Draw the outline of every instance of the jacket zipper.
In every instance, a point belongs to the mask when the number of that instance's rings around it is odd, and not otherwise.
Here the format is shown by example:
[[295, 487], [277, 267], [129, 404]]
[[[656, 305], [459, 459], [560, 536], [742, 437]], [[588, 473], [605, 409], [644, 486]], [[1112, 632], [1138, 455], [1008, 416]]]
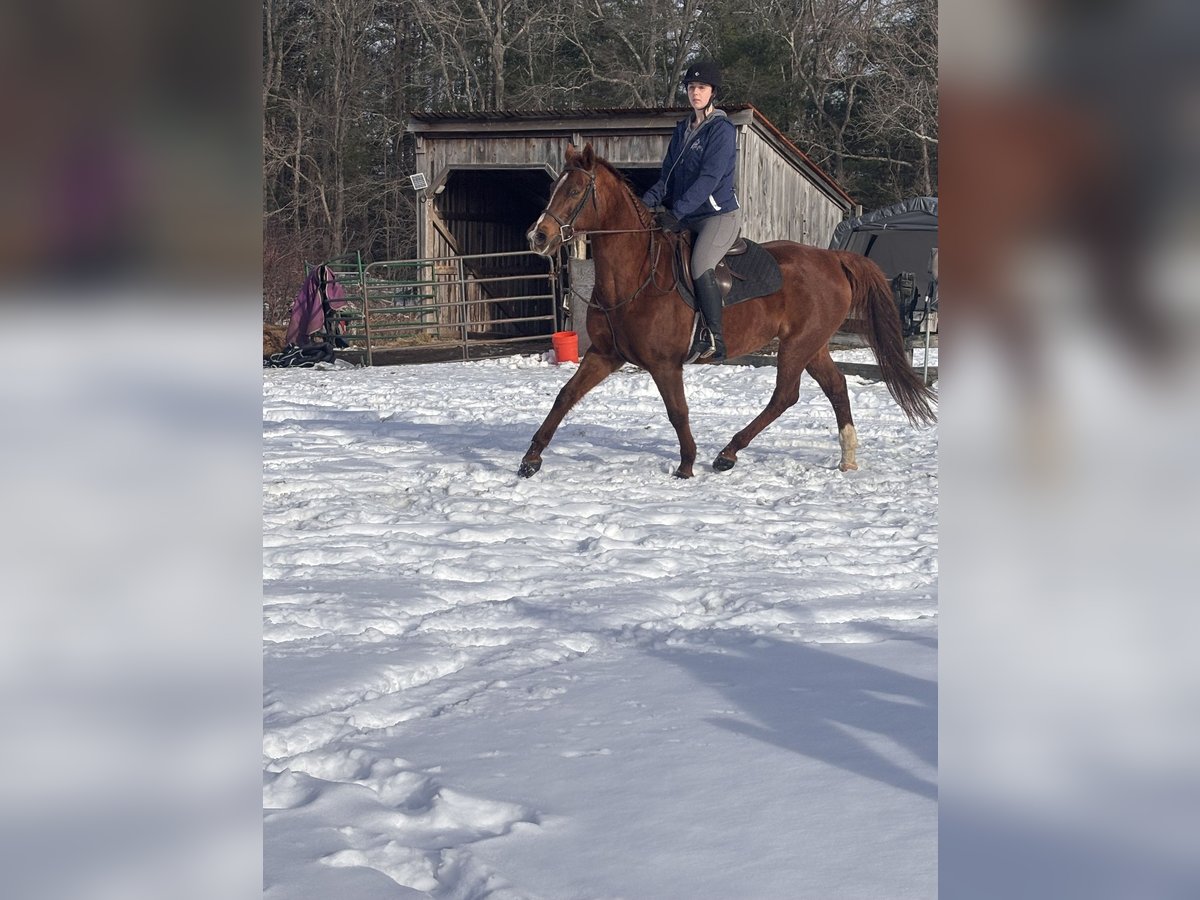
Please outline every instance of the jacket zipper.
[[681, 148], [676, 160], [672, 165], [664, 182], [665, 185], [669, 185], [669, 180], [675, 168], [682, 160], [689, 146], [696, 140], [703, 128], [707, 126], [715, 117], [710, 115], [694, 132]]

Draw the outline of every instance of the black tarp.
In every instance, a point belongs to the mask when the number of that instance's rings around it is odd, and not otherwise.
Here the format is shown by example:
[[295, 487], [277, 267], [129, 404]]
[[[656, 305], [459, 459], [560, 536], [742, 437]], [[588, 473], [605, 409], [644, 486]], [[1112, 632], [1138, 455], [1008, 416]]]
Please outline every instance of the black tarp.
[[916, 277], [920, 297], [928, 296], [931, 278], [929, 270], [931, 251], [937, 246], [938, 202], [937, 197], [914, 197], [893, 205], [867, 213], [859, 217], [842, 221], [835, 229], [830, 245], [831, 249], [844, 249], [860, 253], [876, 262], [890, 279], [902, 272], [912, 272]]

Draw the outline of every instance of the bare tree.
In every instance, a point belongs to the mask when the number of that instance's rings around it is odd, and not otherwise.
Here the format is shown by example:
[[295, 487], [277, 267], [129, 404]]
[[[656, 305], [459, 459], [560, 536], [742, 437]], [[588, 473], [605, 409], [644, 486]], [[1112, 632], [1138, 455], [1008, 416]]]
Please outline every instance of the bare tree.
[[936, 180], [936, 0], [767, 0], [765, 8], [755, 9], [745, 0], [714, 0], [706, 5], [702, 36], [727, 64], [726, 78], [734, 93], [751, 100], [831, 174], [867, 203], [883, 202], [920, 190], [932, 191]]
[[788, 51], [783, 70], [797, 87], [796, 98], [802, 103], [785, 126], [803, 137], [803, 141], [830, 169], [833, 176], [841, 181], [846, 175], [846, 161], [851, 152], [849, 146], [849, 129], [856, 115], [862, 86], [871, 69], [872, 30], [870, 26], [880, 0], [769, 0], [768, 20]]
[[928, 195], [936, 193], [936, 162], [938, 142], [937, 0], [896, 0], [886, 8], [886, 17], [875, 30], [878, 47], [869, 95], [864, 103], [860, 118], [864, 132], [875, 136], [880, 143], [891, 150], [888, 161], [894, 184], [903, 193], [919, 192]]
[[419, 10], [414, 10], [414, 18], [432, 51], [431, 61], [440, 73], [441, 88], [435, 102], [453, 109], [464, 107], [468, 110], [511, 108], [513, 92], [510, 87], [510, 75], [532, 68], [531, 64], [549, 55], [557, 36], [562, 17], [558, 7], [535, 0], [450, 0], [437, 4], [419, 4]]
[[697, 38], [702, 0], [572, 0], [564, 31], [564, 38], [578, 67], [583, 84], [584, 105], [649, 107], [679, 105], [678, 85], [686, 64], [697, 48]]

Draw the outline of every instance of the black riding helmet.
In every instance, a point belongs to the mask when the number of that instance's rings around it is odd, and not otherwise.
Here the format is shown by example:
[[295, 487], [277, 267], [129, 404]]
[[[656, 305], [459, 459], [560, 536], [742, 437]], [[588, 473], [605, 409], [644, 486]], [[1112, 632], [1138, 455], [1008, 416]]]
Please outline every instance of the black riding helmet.
[[697, 82], [709, 85], [716, 91], [720, 90], [722, 86], [721, 72], [716, 63], [710, 59], [690, 62], [684, 73], [681, 84], [685, 87], [692, 82]]

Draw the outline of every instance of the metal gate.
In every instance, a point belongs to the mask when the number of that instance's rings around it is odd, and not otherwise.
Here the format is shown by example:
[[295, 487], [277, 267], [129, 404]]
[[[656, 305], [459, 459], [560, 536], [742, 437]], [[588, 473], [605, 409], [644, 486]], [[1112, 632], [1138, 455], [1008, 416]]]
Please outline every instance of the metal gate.
[[485, 345], [494, 354], [496, 347], [544, 338], [548, 347], [551, 333], [558, 330], [562, 292], [559, 267], [551, 267], [547, 259], [531, 251], [512, 252], [364, 263], [359, 253], [327, 263], [345, 292], [346, 305], [336, 312], [337, 331], [349, 346], [339, 352], [362, 354], [368, 366], [381, 351], [414, 351], [459, 348], [462, 360], [470, 360], [473, 348], [481, 356]]

